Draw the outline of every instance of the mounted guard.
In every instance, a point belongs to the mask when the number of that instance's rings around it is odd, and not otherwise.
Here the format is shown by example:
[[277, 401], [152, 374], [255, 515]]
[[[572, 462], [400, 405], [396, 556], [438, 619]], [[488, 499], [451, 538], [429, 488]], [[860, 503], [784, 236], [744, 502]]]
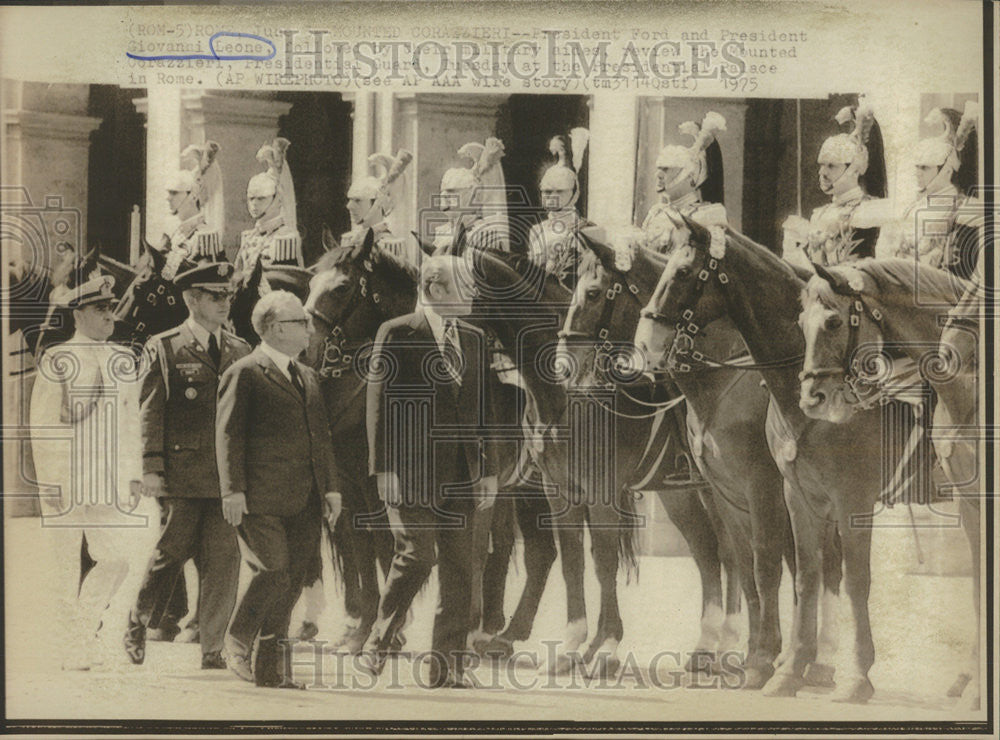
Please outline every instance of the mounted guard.
[[368, 157], [368, 165], [381, 168], [382, 172], [379, 176], [365, 175], [356, 178], [347, 192], [347, 209], [351, 217], [352, 229], [341, 236], [340, 246], [361, 246], [369, 227], [373, 230], [376, 245], [404, 259], [406, 243], [404, 238], [394, 236], [387, 220], [394, 208], [395, 201], [404, 182], [402, 175], [413, 159], [412, 152], [402, 149], [393, 157], [383, 153], [375, 153]]
[[510, 250], [510, 234], [507, 215], [505, 176], [499, 162], [505, 153], [503, 142], [490, 136], [483, 145], [473, 141], [458, 149], [459, 156], [472, 161], [472, 167], [456, 167], [446, 170], [441, 181], [439, 201], [441, 211], [447, 215], [448, 221], [434, 229], [433, 249], [458, 254], [466, 246], [479, 249]]
[[834, 135], [824, 141], [818, 156], [820, 189], [831, 198], [831, 202], [814, 210], [809, 222], [800, 216], [790, 216], [783, 225], [785, 233], [783, 251], [786, 259], [801, 262], [806, 259], [826, 267], [873, 256], [879, 233], [879, 224], [884, 221], [884, 200], [886, 193], [886, 177], [881, 135], [871, 107], [863, 96], [859, 96], [858, 106], [841, 108], [835, 119], [840, 125], [853, 124], [851, 132]]
[[[166, 279], [172, 279], [183, 261], [217, 261], [224, 253], [221, 241], [225, 224], [222, 176], [218, 160], [220, 148], [215, 141], [188, 146], [181, 154], [182, 168], [173, 173], [168, 181], [167, 200], [171, 214], [178, 220], [171, 233], [165, 234], [159, 248], [168, 258], [163, 272]], [[191, 166], [183, 167], [184, 162], [190, 162]]]
[[700, 125], [693, 121], [685, 122], [678, 127], [681, 134], [695, 137], [690, 147], [670, 143], [661, 149], [656, 161], [656, 190], [662, 200], [650, 209], [642, 225], [646, 247], [662, 254], [669, 254], [676, 247], [675, 240], [686, 233], [683, 217], [690, 218], [707, 227], [727, 224], [727, 216], [724, 205], [724, 172], [721, 149], [716, 138], [717, 134], [726, 130], [726, 119], [718, 112], [708, 112]]
[[580, 185], [578, 176], [589, 141], [589, 130], [579, 127], [571, 130], [568, 136], [556, 136], [549, 141], [549, 152], [558, 159], [542, 176], [539, 187], [543, 206], [547, 213], [546, 218], [531, 228], [528, 238], [528, 255], [533, 262], [552, 274], [571, 289], [576, 284], [576, 269], [583, 254], [588, 251], [578, 236], [579, 230], [594, 225], [579, 214], [576, 206], [580, 193]]
[[259, 258], [265, 268], [274, 265], [287, 265], [304, 266], [301, 237], [297, 229], [296, 202], [293, 178], [286, 157], [290, 142], [285, 138], [277, 137], [271, 143], [261, 146], [255, 157], [267, 169], [251, 178], [247, 187], [247, 209], [255, 221], [254, 227], [241, 233], [240, 246], [234, 264], [238, 273], [250, 269]]

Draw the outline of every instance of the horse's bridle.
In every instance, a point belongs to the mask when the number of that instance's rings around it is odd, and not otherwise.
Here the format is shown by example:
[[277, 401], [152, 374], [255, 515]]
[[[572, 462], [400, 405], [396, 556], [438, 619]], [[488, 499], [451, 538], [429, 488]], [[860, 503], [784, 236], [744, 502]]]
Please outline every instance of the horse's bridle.
[[802, 382], [830, 377], [843, 377], [844, 383], [850, 387], [852, 392], [858, 400], [857, 405], [865, 405], [871, 400], [872, 394], [870, 388], [879, 384], [861, 376], [858, 371], [861, 365], [861, 358], [855, 357], [859, 344], [860, 327], [864, 317], [868, 318], [884, 336], [883, 315], [878, 309], [869, 307], [865, 302], [860, 292], [842, 293], [850, 299], [848, 321], [848, 338], [841, 366], [823, 367], [800, 372], [798, 379]]
[[318, 372], [321, 377], [340, 378], [347, 366], [353, 362], [354, 355], [343, 351], [348, 339], [344, 332], [343, 327], [355, 313], [360, 306], [369, 302], [374, 306], [376, 312], [384, 319], [385, 317], [381, 307], [381, 295], [376, 291], [368, 289], [368, 277], [372, 275], [371, 263], [366, 259], [363, 268], [363, 273], [358, 279], [358, 290], [365, 301], [352, 301], [349, 309], [336, 321], [315, 308], [308, 309], [308, 313], [331, 328], [324, 339], [323, 354]]
[[681, 314], [682, 321], [676, 322], [666, 315], [654, 309], [644, 308], [640, 314], [640, 318], [651, 320], [662, 325], [672, 326], [675, 330], [671, 350], [673, 354], [687, 358], [690, 362], [678, 362], [671, 370], [675, 372], [688, 373], [699, 367], [703, 369], [726, 369], [746, 371], [776, 369], [793, 366], [802, 361], [802, 354], [763, 363], [747, 362], [741, 359], [733, 361], [712, 358], [694, 349], [695, 338], [703, 329], [694, 319], [694, 312], [706, 286], [714, 274], [723, 289], [730, 283], [729, 275], [721, 269], [722, 257], [709, 256], [707, 265], [699, 271], [689, 306]]

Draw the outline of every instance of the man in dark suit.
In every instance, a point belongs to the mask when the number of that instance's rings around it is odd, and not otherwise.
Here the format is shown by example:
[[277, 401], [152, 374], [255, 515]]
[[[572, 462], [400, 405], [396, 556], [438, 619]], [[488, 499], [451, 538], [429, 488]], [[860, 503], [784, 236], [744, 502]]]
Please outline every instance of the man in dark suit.
[[388, 321], [380, 327], [372, 356], [367, 401], [370, 473], [377, 476], [379, 494], [385, 502], [396, 546], [390, 573], [382, 592], [377, 622], [359, 665], [376, 676], [384, 666], [392, 640], [402, 624], [413, 599], [437, 562], [439, 586], [438, 608], [434, 622], [429, 684], [434, 687], [467, 687], [462, 661], [469, 629], [474, 562], [474, 524], [477, 514], [486, 515], [496, 496], [496, 463], [492, 445], [483, 440], [490, 406], [487, 348], [483, 332], [457, 317], [470, 313], [473, 291], [462, 261], [451, 256], [425, 259], [421, 273], [421, 303], [416, 312]]
[[[262, 686], [300, 688], [288, 672], [289, 660], [279, 660], [293, 607], [301, 591], [307, 566], [320, 546], [321, 506], [339, 509], [338, 477], [325, 409], [314, 370], [293, 359], [306, 348], [313, 327], [299, 299], [288, 291], [272, 291], [259, 300], [252, 314], [253, 327], [263, 342], [250, 354], [229, 368], [220, 381], [216, 434], [216, 445], [224, 516], [237, 530], [242, 556], [255, 575], [237, 607], [226, 640], [226, 658], [229, 668], [242, 678]], [[256, 641], [257, 647], [252, 662], [250, 656]]]
[[124, 644], [132, 662], [140, 665], [145, 659], [146, 630], [156, 614], [162, 613], [171, 600], [184, 563], [193, 556], [200, 566], [199, 604], [202, 669], [226, 668], [221, 653], [225, 631], [235, 603], [239, 569], [239, 553], [235, 534], [223, 518], [219, 495], [220, 488], [215, 449], [216, 391], [221, 373], [251, 351], [248, 343], [221, 327], [228, 317], [232, 296], [233, 265], [225, 262], [209, 262], [190, 267], [175, 278], [190, 315], [183, 324], [151, 338], [146, 347], [141, 412], [144, 486], [148, 494], [157, 497], [164, 511], [164, 525], [129, 622]]

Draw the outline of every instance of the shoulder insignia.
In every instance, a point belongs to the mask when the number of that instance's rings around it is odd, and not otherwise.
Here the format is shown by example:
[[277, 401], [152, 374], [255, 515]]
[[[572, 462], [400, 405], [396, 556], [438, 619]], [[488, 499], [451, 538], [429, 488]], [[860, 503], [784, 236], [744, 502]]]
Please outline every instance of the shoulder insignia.
[[696, 208], [691, 215], [692, 220], [705, 227], [718, 226], [726, 226], [728, 222], [726, 210], [722, 204], [714, 203], [705, 203]]

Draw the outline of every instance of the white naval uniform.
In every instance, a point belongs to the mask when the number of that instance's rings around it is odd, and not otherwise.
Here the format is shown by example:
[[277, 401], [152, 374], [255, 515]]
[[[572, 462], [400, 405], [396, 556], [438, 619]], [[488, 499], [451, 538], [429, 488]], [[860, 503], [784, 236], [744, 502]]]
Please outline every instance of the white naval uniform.
[[[139, 414], [139, 384], [134, 355], [124, 347], [107, 342], [96, 342], [77, 332], [70, 341], [50, 348], [41, 357], [30, 405], [32, 448], [42, 507], [41, 536], [55, 562], [49, 587], [55, 591], [56, 643], [67, 668], [86, 668], [93, 661], [96, 645], [95, 636], [101, 623], [107, 649], [119, 648], [130, 606], [135, 601], [145, 565], [155, 546], [160, 516], [154, 499], [147, 497], [131, 500], [130, 481], [142, 479], [142, 458]], [[79, 586], [81, 538], [85, 533], [90, 555], [97, 563]]]

